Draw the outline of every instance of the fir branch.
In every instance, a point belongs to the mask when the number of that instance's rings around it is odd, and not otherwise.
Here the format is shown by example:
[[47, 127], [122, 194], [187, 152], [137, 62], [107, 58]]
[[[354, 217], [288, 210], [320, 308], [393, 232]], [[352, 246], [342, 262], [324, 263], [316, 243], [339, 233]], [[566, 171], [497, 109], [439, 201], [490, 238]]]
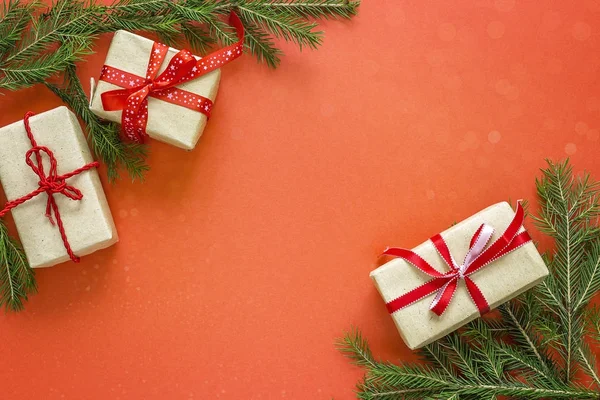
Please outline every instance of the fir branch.
[[178, 24], [183, 21], [182, 17], [175, 12], [175, 2], [162, 0], [117, 0], [111, 5], [102, 8], [103, 18], [102, 25], [97, 26], [99, 33], [112, 32], [121, 29], [132, 31], [144, 31], [153, 32], [162, 37], [170, 36], [175, 38], [179, 33]]
[[[235, 34], [222, 19], [230, 10], [237, 10], [250, 32], [245, 45], [260, 61], [264, 61], [271, 67], [277, 67], [282, 52], [274, 45], [272, 36], [294, 42], [301, 48], [305, 46], [315, 48], [322, 43], [322, 32], [313, 32], [317, 24], [306, 19], [335, 18], [349, 18], [354, 15], [360, 2], [341, 0], [271, 1], [152, 0], [118, 0], [110, 6], [99, 5], [96, 0], [58, 0], [44, 13], [40, 13], [41, 7], [36, 1], [26, 5], [14, 0], [6, 5], [0, 25], [0, 89], [17, 90], [43, 81], [90, 52], [94, 39], [98, 34], [122, 29], [154, 32], [173, 43], [183, 38], [189, 40], [196, 49], [206, 52], [208, 45], [217, 41], [228, 45], [235, 41]], [[60, 58], [47, 55], [64, 46]], [[31, 68], [28, 64], [37, 61], [35, 68]], [[200, 38], [206, 33], [210, 35], [205, 39]]]
[[56, 51], [44, 54], [38, 58], [34, 58], [24, 61], [13, 67], [0, 69], [4, 74], [0, 81], [0, 85], [9, 90], [18, 90], [24, 86], [33, 83], [43, 82], [46, 78], [56, 73], [64, 71], [68, 65], [81, 60], [83, 56], [90, 54], [89, 48], [91, 43], [87, 41], [80, 42], [76, 40], [72, 40], [59, 47]]
[[87, 127], [88, 139], [91, 144], [91, 148], [95, 155], [107, 165], [109, 180], [114, 181], [119, 177], [119, 168], [125, 168], [132, 179], [143, 180], [145, 174], [149, 168], [145, 162], [147, 154], [146, 147], [139, 144], [122, 142], [119, 137], [119, 125], [102, 120], [90, 111], [85, 93], [76, 75], [76, 68], [72, 65], [66, 70], [64, 82], [59, 85], [46, 83], [47, 87], [67, 104], [85, 123]]
[[[535, 358], [540, 368], [535, 371], [550, 379], [550, 373], [552, 364], [546, 351], [540, 347], [539, 341], [534, 332], [532, 331], [531, 326], [534, 322], [531, 317], [531, 314], [527, 314], [522, 311], [524, 307], [520, 306], [516, 300], [498, 307], [508, 323], [509, 330], [511, 337], [521, 348], [521, 352]], [[529, 301], [527, 311], [531, 311], [535, 304]]]
[[33, 271], [30, 267], [22, 250], [18, 244], [10, 238], [6, 227], [0, 219], [0, 306], [2, 306], [8, 311], [20, 311], [23, 307], [23, 301], [28, 300], [28, 295], [37, 292], [37, 288]]
[[274, 1], [264, 4], [257, 2], [256, 7], [266, 8], [274, 11], [281, 12], [292, 13], [301, 18], [322, 18], [329, 19], [342, 18], [349, 19], [356, 14], [359, 3], [358, 1], [322, 0], [306, 0], [302, 1]]
[[31, 21], [31, 17], [33, 12], [40, 7], [39, 3], [35, 1], [25, 3], [20, 0], [11, 0], [5, 2], [0, 12], [0, 55], [3, 55], [7, 51], [15, 46], [22, 36], [25, 29]]
[[[490, 321], [488, 320], [478, 319], [467, 325], [462, 331], [462, 335], [474, 344], [473, 349], [478, 354], [479, 358], [488, 361], [485, 372], [500, 379], [502, 375], [501, 371], [521, 374], [529, 379], [534, 379], [541, 378], [547, 381], [553, 382], [557, 382], [556, 378], [547, 365], [548, 361], [544, 358], [531, 355], [531, 351], [523, 351], [522, 348], [524, 341], [520, 340], [520, 346], [516, 346], [504, 340], [505, 336], [495, 337], [495, 332], [489, 327]], [[501, 321], [505, 327], [504, 331], [509, 334], [513, 334], [522, 330], [523, 323], [515, 324], [515, 320], [511, 319]], [[491, 325], [496, 325], [497, 321]], [[529, 347], [528, 343], [525, 347]]]
[[542, 299], [558, 307], [558, 321], [564, 329], [561, 334], [560, 345], [556, 347], [565, 362], [565, 380], [570, 381], [574, 371], [574, 362], [577, 350], [580, 345], [583, 332], [583, 325], [581, 307], [587, 304], [592, 294], [591, 289], [600, 287], [600, 275], [597, 271], [598, 248], [595, 244], [590, 250], [590, 242], [597, 240], [598, 229], [592, 222], [600, 213], [599, 197], [600, 188], [597, 182], [591, 182], [588, 173], [578, 178], [573, 177], [572, 168], [567, 161], [559, 164], [548, 162], [549, 166], [543, 173], [542, 178], [537, 180], [536, 184], [541, 206], [540, 216], [535, 219], [541, 230], [556, 240], [556, 250], [550, 260], [549, 267], [555, 273], [548, 278], [540, 291]]
[[0, 88], [11, 90], [17, 90], [42, 82], [57, 72], [65, 70], [69, 64], [79, 60], [91, 52], [91, 47], [97, 31], [96, 25], [100, 22], [99, 7], [79, 1], [65, 0], [58, 0], [47, 12], [32, 18], [30, 26], [17, 45], [6, 51], [0, 64]]
[[[388, 399], [429, 398], [433, 399], [452, 398], [452, 396], [469, 397], [480, 399], [492, 396], [505, 396], [522, 399], [542, 399], [546, 398], [569, 399], [597, 399], [599, 395], [595, 391], [574, 385], [568, 386], [558, 381], [554, 381], [546, 386], [538, 385], [533, 385], [500, 375], [485, 375], [485, 382], [480, 382], [468, 374], [459, 376], [455, 374], [449, 375], [441, 370], [428, 366], [410, 365], [398, 365], [373, 359], [370, 355], [369, 362], [360, 364], [366, 366], [368, 372], [366, 377], [358, 386], [359, 390], [358, 397], [366, 399]], [[350, 333], [345, 335], [344, 344], [341, 350], [351, 359], [364, 360], [363, 355], [372, 353], [366, 341], [358, 333]]]
[[[322, 41], [322, 33], [314, 30], [316, 23], [308, 20], [339, 18], [349, 18], [354, 15], [360, 2], [344, 0], [296, 0], [284, 1], [260, 0], [116, 0], [110, 5], [103, 5], [97, 0], [57, 0], [47, 7], [36, 1], [25, 4], [20, 0], [10, 0], [0, 12], [0, 89], [15, 91], [43, 82], [77, 113], [79, 118], [90, 124], [88, 131], [92, 136], [90, 140], [96, 154], [108, 165], [109, 177], [115, 179], [119, 165], [124, 165], [133, 178], [139, 178], [145, 170], [143, 147], [121, 143], [115, 126], [93, 117], [83, 105], [80, 93], [72, 88], [62, 88], [49, 82], [90, 53], [98, 34], [122, 30], [154, 32], [162, 41], [172, 45], [183, 45], [185, 41], [198, 53], [206, 55], [215, 44], [227, 45], [237, 41], [235, 31], [224, 21], [232, 9], [240, 15], [246, 31], [245, 49], [272, 68], [278, 67], [283, 52], [276, 46], [275, 38], [295, 43], [300, 47], [316, 48]], [[76, 81], [78, 77], [70, 76], [67, 80]], [[73, 82], [74, 86], [82, 87], [80, 82]]]
[[[396, 365], [376, 360], [369, 356], [369, 362], [360, 364], [368, 366], [368, 374], [364, 381], [359, 385], [359, 398], [371, 399], [378, 398], [384, 399], [429, 398], [435, 399], [448, 398], [455, 396], [475, 396], [475, 398], [489, 398], [489, 396], [509, 396], [524, 399], [558, 398], [565, 399], [592, 399], [597, 398], [598, 394], [591, 390], [576, 386], [567, 386], [557, 381], [552, 386], [544, 387], [538, 387], [497, 375], [493, 379], [490, 375], [486, 377], [490, 382], [479, 382], [467, 376], [448, 375], [440, 370], [426, 366], [408, 365]], [[358, 333], [346, 334], [344, 341], [345, 345], [342, 349], [349, 358], [363, 360], [363, 354], [372, 354], [366, 342]]]
[[587, 323], [586, 328], [586, 333], [590, 338], [596, 342], [596, 344], [600, 344], [600, 310], [597, 306], [593, 306], [586, 310], [586, 319]]
[[336, 345], [339, 350], [353, 361], [356, 365], [363, 366], [375, 366], [372, 354], [365, 339], [361, 335], [360, 331], [356, 329], [353, 329], [346, 333], [341, 339], [337, 341]]
[[600, 288], [600, 240], [596, 240], [590, 244], [589, 248], [586, 252], [586, 258], [583, 262], [589, 264], [581, 267], [581, 280], [584, 284], [579, 287], [577, 295], [578, 300], [574, 307], [574, 310], [579, 311], [580, 308], [588, 304], [592, 297]]
[[[447, 375], [452, 376], [454, 373], [455, 369], [448, 355], [445, 350], [438, 341], [436, 341], [424, 347], [424, 348], [420, 353], [423, 359], [428, 362], [435, 365], [446, 373]], [[363, 347], [366, 347], [366, 343], [365, 343]]]
[[[551, 273], [543, 284], [500, 307], [500, 319], [478, 319], [421, 350], [426, 365], [395, 365], [374, 359], [364, 338], [357, 333], [347, 339], [345, 350], [347, 357], [357, 357], [357, 353], [369, 354], [370, 363], [363, 363], [366, 375], [359, 385], [358, 397], [365, 399], [489, 399], [494, 398], [523, 399], [600, 399], [600, 375], [597, 369], [596, 358], [588, 342], [600, 343], [600, 310], [588, 307], [590, 300], [599, 289], [600, 240], [598, 229], [600, 187], [587, 173], [576, 178], [568, 161], [556, 164], [549, 162], [537, 184], [541, 207], [539, 216], [535, 217], [540, 230], [555, 239], [555, 251], [544, 256]], [[584, 373], [593, 384], [593, 389], [583, 387], [573, 379], [576, 371]], [[353, 342], [351, 338], [361, 338]]]
[[240, 14], [241, 19], [245, 25], [252, 24], [255, 26], [259, 26], [265, 29], [277, 38], [282, 38], [287, 41], [291, 41], [297, 44], [301, 50], [305, 45], [315, 50], [322, 42], [323, 32], [312, 32], [317, 25], [316, 23], [306, 21], [294, 14], [285, 11], [285, 9], [270, 9], [254, 1], [239, 1], [236, 7]]
[[283, 52], [275, 46], [273, 39], [268, 34], [263, 32], [259, 28], [252, 24], [247, 23], [245, 26], [245, 42], [246, 46], [255, 57], [261, 62], [265, 62], [270, 68], [276, 68], [279, 66]]
[[461, 371], [462, 376], [468, 379], [470, 379], [478, 383], [481, 383], [480, 377], [481, 375], [475, 359], [473, 348], [468, 343], [464, 341], [457, 335], [449, 335], [441, 342], [441, 346], [445, 347], [449, 358], [454, 366]]
[[217, 42], [209, 35], [209, 31], [205, 28], [201, 26], [197, 26], [191, 23], [185, 22], [181, 24], [181, 29], [184, 37], [187, 42], [194, 51], [199, 54], [203, 56], [209, 53], [212, 46]]
[[178, 13], [183, 20], [190, 22], [206, 23], [218, 18], [222, 15], [224, 15], [223, 10], [217, 9], [217, 2], [213, 2], [202, 0], [184, 0], [186, 1], [176, 2], [173, 3], [174, 11]]

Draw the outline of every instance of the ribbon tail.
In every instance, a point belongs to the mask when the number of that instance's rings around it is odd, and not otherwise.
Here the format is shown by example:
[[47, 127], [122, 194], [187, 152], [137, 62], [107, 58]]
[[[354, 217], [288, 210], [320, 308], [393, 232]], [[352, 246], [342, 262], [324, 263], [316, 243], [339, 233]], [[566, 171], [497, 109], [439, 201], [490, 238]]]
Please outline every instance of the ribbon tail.
[[469, 246], [469, 248], [472, 248], [474, 245], [482, 230], [485, 224], [482, 224], [477, 230], [471, 239]]
[[72, 200], [80, 200], [84, 197], [81, 191], [73, 186], [67, 184], [61, 193], [62, 194], [66, 197]]
[[481, 315], [482, 315], [490, 311], [490, 307], [488, 303], [483, 294], [479, 288], [473, 281], [470, 277], [466, 276], [465, 275], [464, 279], [468, 292], [473, 301], [477, 307]]
[[432, 277], [437, 278], [446, 278], [446, 276], [438, 271], [434, 268], [426, 261], [418, 255], [411, 250], [400, 248], [387, 248], [381, 255], [388, 255], [401, 258], [414, 266], [426, 274]]
[[48, 219], [52, 226], [56, 225], [54, 219], [52, 215], [53, 211], [56, 212], [57, 209], [54, 208], [55, 204], [54, 199], [52, 194], [48, 193], [48, 197], [46, 206], [45, 215]]
[[131, 95], [123, 112], [121, 118], [122, 130], [126, 137], [131, 140], [138, 143], [143, 143], [148, 134], [146, 133], [146, 129], [148, 118], [148, 103], [147, 96], [149, 93], [149, 89], [145, 88], [142, 92]]
[[433, 279], [418, 287], [393, 300], [389, 301], [386, 305], [388, 312], [391, 314], [416, 302], [434, 293], [442, 288], [447, 282], [443, 279]]
[[526, 244], [532, 240], [530, 236], [527, 231], [523, 231], [513, 238], [509, 245], [507, 246], [493, 258], [490, 262], [494, 261], [498, 259], [509, 253]]
[[56, 224], [58, 228], [59, 232], [65, 248], [69, 257], [73, 262], [78, 263], [80, 260], [80, 258], [74, 254], [67, 237], [57, 204], [52, 197], [51, 206], [56, 219]]
[[518, 202], [516, 211], [513, 219], [500, 238], [495, 241], [469, 264], [466, 273], [470, 274], [475, 272], [498, 257], [505, 248], [510, 245], [517, 235], [523, 224], [524, 220], [524, 210], [520, 202]]
[[451, 253], [444, 239], [439, 233], [429, 239], [432, 242], [438, 253], [451, 270], [454, 271], [458, 270], [458, 266]]
[[445, 284], [440, 290], [434, 299], [429, 309], [437, 315], [441, 316], [447, 308], [450, 303], [455, 292], [457, 288], [458, 283], [458, 279], [455, 277]]
[[244, 27], [242, 22], [238, 16], [234, 11], [231, 11], [230, 16], [230, 24], [234, 26], [236, 30], [239, 41], [239, 42], [243, 42], [244, 40]]

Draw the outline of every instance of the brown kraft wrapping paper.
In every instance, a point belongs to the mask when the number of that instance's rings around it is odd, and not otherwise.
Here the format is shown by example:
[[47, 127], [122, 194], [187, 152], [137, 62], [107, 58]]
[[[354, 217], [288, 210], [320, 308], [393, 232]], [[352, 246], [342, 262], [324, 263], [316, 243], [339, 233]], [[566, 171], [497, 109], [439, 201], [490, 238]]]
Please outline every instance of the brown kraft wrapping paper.
[[[77, 201], [68, 198], [61, 194], [54, 195], [64, 226], [69, 243], [77, 256], [83, 256], [116, 243], [118, 238], [110, 210], [97, 172], [95, 168], [67, 179], [67, 183], [80, 190], [84, 197]], [[38, 145], [48, 147], [56, 156], [59, 175], [73, 171], [93, 161], [86, 139], [74, 114], [64, 106], [30, 117], [30, 125]], [[43, 193], [11, 210], [24, 251], [32, 268], [47, 267], [70, 260], [57, 227], [53, 225], [45, 215], [46, 210], [47, 194]], [[26, 152], [32, 148], [22, 120], [0, 129], [0, 180], [8, 201], [19, 198], [38, 188], [39, 178], [25, 162]], [[49, 170], [47, 157], [42, 155], [45, 171]]]

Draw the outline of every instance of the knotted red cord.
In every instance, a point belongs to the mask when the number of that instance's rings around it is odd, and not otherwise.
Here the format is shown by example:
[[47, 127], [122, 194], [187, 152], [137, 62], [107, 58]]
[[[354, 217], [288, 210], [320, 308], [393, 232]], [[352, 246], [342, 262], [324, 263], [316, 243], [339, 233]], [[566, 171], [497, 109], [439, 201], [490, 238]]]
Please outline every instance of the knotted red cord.
[[[55, 194], [61, 194], [73, 200], [80, 200], [84, 197], [80, 190], [66, 183], [66, 179], [70, 178], [83, 172], [99, 166], [99, 163], [95, 161], [73, 171], [62, 175], [58, 175], [57, 168], [57, 161], [52, 151], [48, 148], [44, 146], [38, 146], [30, 127], [29, 118], [34, 115], [32, 112], [27, 112], [24, 117], [24, 123], [27, 134], [32, 146], [32, 148], [26, 152], [26, 163], [39, 178], [38, 188], [26, 195], [6, 203], [3, 209], [0, 210], [0, 218], [7, 214], [10, 210], [32, 199], [38, 195], [45, 192], [48, 196], [45, 215], [53, 225], [55, 225], [54, 218], [55, 219], [65, 248], [72, 261], [79, 262], [80, 259], [74, 254], [68, 241], [58, 207], [53, 196]], [[50, 162], [50, 169], [48, 175], [45, 174], [42, 158], [42, 153], [46, 154]], [[35, 160], [32, 159], [32, 155], [35, 155]]]

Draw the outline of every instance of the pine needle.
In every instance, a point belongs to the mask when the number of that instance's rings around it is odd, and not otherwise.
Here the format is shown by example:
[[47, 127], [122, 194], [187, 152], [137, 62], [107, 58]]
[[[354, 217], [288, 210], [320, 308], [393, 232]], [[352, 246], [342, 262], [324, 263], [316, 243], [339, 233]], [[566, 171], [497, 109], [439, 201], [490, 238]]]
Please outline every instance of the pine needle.
[[10, 49], [15, 46], [22, 36], [25, 29], [31, 21], [31, 17], [33, 12], [40, 7], [39, 3], [35, 1], [25, 3], [20, 0], [11, 0], [5, 2], [0, 12], [0, 54], [4, 54]]

